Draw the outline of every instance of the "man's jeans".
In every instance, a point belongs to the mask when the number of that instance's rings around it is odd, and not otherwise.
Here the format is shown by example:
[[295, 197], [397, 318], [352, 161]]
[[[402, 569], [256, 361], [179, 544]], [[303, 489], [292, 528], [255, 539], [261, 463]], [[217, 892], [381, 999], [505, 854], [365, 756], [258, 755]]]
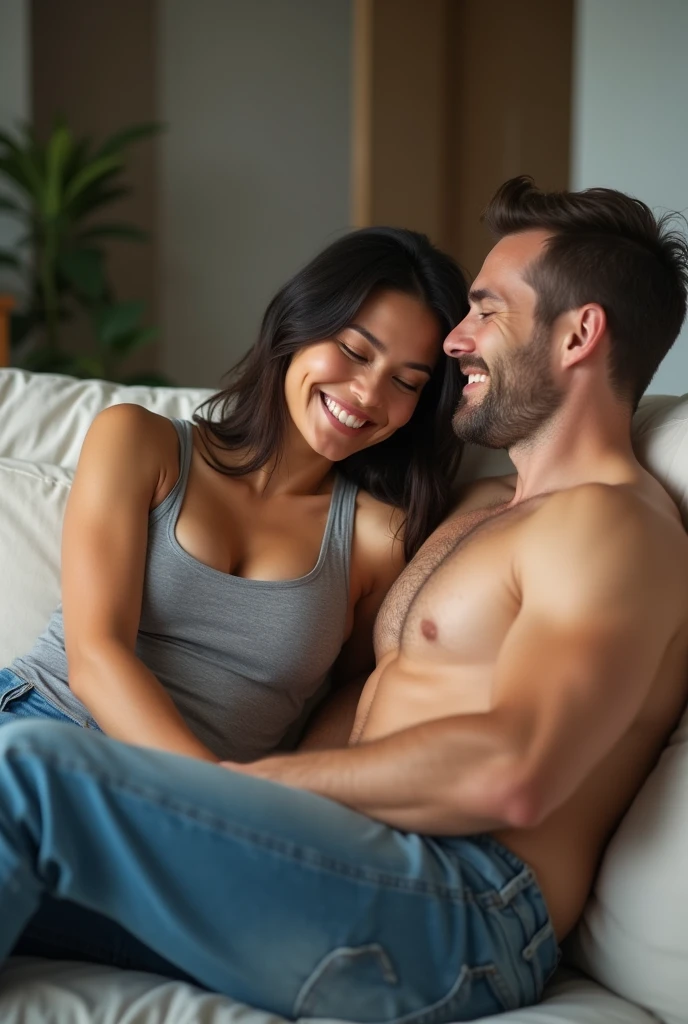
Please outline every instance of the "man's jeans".
[[557, 947], [543, 898], [529, 868], [490, 837], [434, 839], [396, 831], [325, 798], [195, 760], [124, 745], [96, 732], [57, 722], [15, 721], [0, 728], [0, 959], [6, 957], [47, 893], [59, 920], [59, 900], [67, 900], [116, 922], [117, 934], [136, 936], [129, 966], [138, 967], [136, 949], [148, 947], [205, 987], [286, 1017], [335, 1017], [353, 1021], [437, 1024], [475, 1018], [537, 1001], [557, 961]]

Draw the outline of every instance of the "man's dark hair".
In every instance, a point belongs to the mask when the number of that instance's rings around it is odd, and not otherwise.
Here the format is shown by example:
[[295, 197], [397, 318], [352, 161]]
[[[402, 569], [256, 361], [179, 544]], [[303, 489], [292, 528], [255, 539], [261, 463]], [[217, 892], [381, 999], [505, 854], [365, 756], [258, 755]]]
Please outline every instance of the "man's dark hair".
[[678, 335], [685, 317], [688, 285], [688, 244], [684, 235], [672, 227], [673, 213], [657, 219], [645, 203], [610, 188], [593, 188], [578, 192], [544, 192], [537, 188], [529, 176], [511, 178], [497, 192], [484, 213], [484, 221], [497, 238], [531, 229], [543, 229], [553, 232], [543, 255], [532, 264], [525, 277], [537, 293], [536, 319], [541, 326], [549, 327], [560, 314], [589, 302], [599, 303], [605, 311], [610, 337], [609, 375], [614, 392], [634, 408]]
[[406, 511], [404, 547], [407, 561], [450, 511], [452, 485], [462, 450], [451, 429], [451, 417], [461, 393], [462, 379], [457, 360], [446, 357], [440, 342], [468, 312], [467, 285], [460, 269], [452, 258], [435, 247], [425, 235], [405, 229], [379, 227], [356, 230], [335, 241], [302, 269], [274, 297], [267, 308], [256, 343], [230, 374], [228, 387], [209, 400], [194, 417], [218, 447], [244, 453], [240, 464], [229, 468], [214, 460], [215, 468], [229, 475], [241, 476], [264, 466], [273, 455], [280, 455], [289, 419], [283, 385], [292, 356], [304, 347], [333, 337], [353, 321], [364, 302], [375, 293], [388, 290], [416, 297], [435, 315], [438, 331], [439, 359], [408, 423], [382, 442], [352, 454], [337, 464], [337, 470], [377, 498]]

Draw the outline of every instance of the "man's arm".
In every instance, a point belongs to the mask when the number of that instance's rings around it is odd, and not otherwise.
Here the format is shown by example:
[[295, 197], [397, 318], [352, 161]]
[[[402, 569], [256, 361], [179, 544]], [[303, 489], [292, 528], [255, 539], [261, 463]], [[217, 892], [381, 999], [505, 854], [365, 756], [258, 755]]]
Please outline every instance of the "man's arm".
[[672, 594], [668, 582], [675, 576], [667, 546], [648, 527], [645, 515], [628, 497], [610, 488], [596, 485], [550, 499], [539, 513], [515, 566], [515, 588], [520, 592], [521, 608], [502, 645], [493, 676], [493, 707], [489, 712], [439, 719], [345, 750], [310, 753], [258, 762], [241, 770], [321, 794], [401, 829], [434, 834], [465, 834], [503, 826], [533, 827], [563, 803], [630, 727], [647, 696], [663, 654], [679, 623], [671, 618]]

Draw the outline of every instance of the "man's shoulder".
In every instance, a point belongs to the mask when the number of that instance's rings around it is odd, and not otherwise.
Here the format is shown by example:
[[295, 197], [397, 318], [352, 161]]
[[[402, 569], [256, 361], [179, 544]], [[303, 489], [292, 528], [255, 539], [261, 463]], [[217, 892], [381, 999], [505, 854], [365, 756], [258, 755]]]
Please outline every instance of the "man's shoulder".
[[688, 539], [683, 528], [678, 510], [668, 494], [657, 484], [656, 489], [650, 490], [635, 484], [612, 484], [601, 482], [589, 482], [545, 494], [536, 509], [540, 527], [546, 522], [562, 529], [582, 530], [616, 528], [639, 529], [653, 533], [660, 529], [669, 527], [688, 543]]
[[639, 566], [656, 564], [668, 576], [688, 570], [688, 538], [675, 505], [658, 485], [656, 492], [633, 485], [620, 485], [592, 482], [557, 491], [545, 496], [536, 506], [526, 528], [531, 553], [537, 551], [542, 558], [551, 560], [552, 567], [567, 557], [580, 558], [582, 569], [621, 560], [632, 562]]
[[508, 503], [513, 498], [516, 488], [517, 474], [503, 476], [482, 478], [465, 484], [457, 491], [454, 505], [450, 514], [452, 518], [480, 509]]

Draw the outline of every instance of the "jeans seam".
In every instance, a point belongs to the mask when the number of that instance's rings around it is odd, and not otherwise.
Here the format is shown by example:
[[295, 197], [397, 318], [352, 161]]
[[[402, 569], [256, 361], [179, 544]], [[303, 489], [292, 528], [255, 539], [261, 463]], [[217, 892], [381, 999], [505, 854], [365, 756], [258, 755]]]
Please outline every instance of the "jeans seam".
[[[59, 755], [47, 755], [39, 753], [42, 763], [50, 764], [60, 770], [85, 774], [91, 779], [110, 785], [131, 796], [151, 804], [161, 810], [168, 810], [207, 828], [277, 854], [295, 863], [305, 864], [318, 870], [371, 885], [399, 891], [413, 895], [439, 897], [459, 904], [480, 902], [475, 894], [447, 886], [409, 879], [352, 865], [331, 856], [324, 855], [315, 849], [265, 835], [256, 830], [201, 813], [195, 808], [180, 805], [174, 801], [132, 784], [130, 780], [121, 779], [90, 769], [86, 771], [81, 763]], [[29, 747], [19, 751], [8, 750], [4, 755], [7, 761], [18, 761], [34, 755]], [[491, 893], [476, 895], [491, 898]]]

